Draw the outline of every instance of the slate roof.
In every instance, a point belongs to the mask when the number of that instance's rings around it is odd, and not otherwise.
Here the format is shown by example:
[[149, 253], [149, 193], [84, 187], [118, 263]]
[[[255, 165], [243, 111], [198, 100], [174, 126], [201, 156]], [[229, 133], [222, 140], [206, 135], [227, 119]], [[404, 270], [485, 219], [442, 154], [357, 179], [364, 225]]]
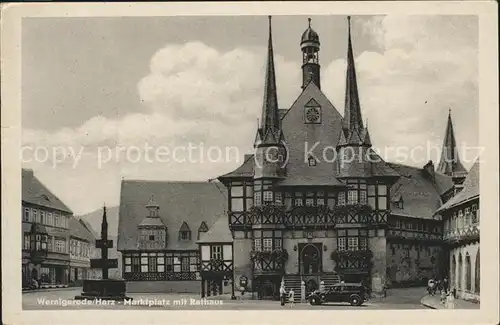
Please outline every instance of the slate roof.
[[66, 213], [73, 214], [73, 212], [55, 195], [44, 185], [40, 181], [34, 174], [33, 170], [29, 169], [22, 169], [22, 201], [28, 203], [36, 205], [61, 211]]
[[254, 155], [252, 154], [248, 154], [250, 155], [245, 155], [244, 160], [242, 165], [233, 171], [228, 173], [218, 177], [220, 178], [218, 179], [231, 178], [237, 178], [239, 177], [250, 178], [254, 176]]
[[[203, 220], [210, 228], [221, 215], [225, 214], [225, 209], [227, 202], [227, 195], [225, 187], [221, 183], [194, 182], [146, 181], [132, 180], [123, 180], [121, 186], [118, 229], [118, 240], [117, 247], [120, 251], [137, 249], [139, 233], [137, 226], [149, 215], [146, 205], [153, 194], [160, 208], [159, 213], [160, 219], [167, 228], [167, 250], [195, 250], [199, 248], [196, 243], [197, 231]], [[184, 221], [192, 231], [191, 240], [180, 240], [178, 234]]]
[[69, 223], [68, 223], [70, 234], [71, 237], [87, 241], [90, 243], [94, 243], [95, 242], [95, 238], [91, 232], [83, 222], [79, 219], [73, 216], [72, 215], [69, 219]]
[[317, 175], [319, 176], [297, 175], [289, 175], [284, 179], [277, 182], [277, 186], [283, 186], [281, 187], [288, 186], [337, 186], [341, 187], [346, 186], [332, 175], [332, 176], [328, 177]]
[[233, 239], [231, 232], [229, 228], [227, 215], [221, 215], [212, 227], [204, 234], [202, 236], [197, 242], [198, 244], [207, 243], [232, 243]]
[[463, 184], [463, 189], [457, 195], [453, 197], [439, 208], [438, 212], [442, 212], [453, 207], [457, 206], [470, 200], [479, 197], [480, 188], [479, 185], [480, 169], [479, 158], [474, 164], [468, 174]]
[[391, 202], [401, 197], [403, 201], [403, 209], [393, 206], [391, 208], [391, 213], [394, 214], [417, 218], [432, 219], [436, 210], [442, 205], [441, 195], [441, 191], [448, 186], [448, 189], [454, 187], [450, 176], [438, 175], [440, 180], [438, 185], [424, 169], [395, 163], [386, 163], [393, 169], [398, 172], [401, 176], [390, 189]]

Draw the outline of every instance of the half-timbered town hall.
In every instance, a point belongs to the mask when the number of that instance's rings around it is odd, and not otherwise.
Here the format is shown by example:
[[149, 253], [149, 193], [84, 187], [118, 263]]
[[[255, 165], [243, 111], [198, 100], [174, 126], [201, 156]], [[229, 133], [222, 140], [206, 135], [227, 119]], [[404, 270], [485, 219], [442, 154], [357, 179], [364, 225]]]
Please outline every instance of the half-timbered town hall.
[[[297, 51], [303, 57], [301, 93], [290, 108], [283, 109], [278, 106], [271, 23], [270, 17], [264, 93], [260, 123], [254, 139], [254, 152], [246, 155], [240, 167], [219, 177], [219, 183], [189, 183], [122, 181], [119, 223], [118, 248], [123, 254], [124, 278], [132, 284], [153, 290], [202, 292], [202, 296], [238, 290], [250, 291], [259, 299], [277, 298], [281, 281], [296, 292], [310, 291], [338, 281], [363, 282], [376, 293], [389, 286], [402, 286], [426, 282], [428, 278], [442, 275], [449, 270], [442, 239], [443, 225], [436, 211], [461, 188], [467, 172], [460, 163], [441, 162], [436, 170], [432, 161], [419, 168], [384, 161], [373, 149], [368, 127], [363, 123], [354, 59], [354, 48], [349, 25], [345, 98], [343, 115], [324, 94], [321, 87], [320, 38], [310, 25], [303, 33]], [[443, 152], [458, 156], [450, 116], [444, 142]], [[306, 142], [314, 150], [304, 151]]]
[[[276, 296], [280, 283], [284, 278], [285, 286], [301, 293], [300, 283], [309, 291], [338, 280], [363, 282], [379, 293], [388, 285], [402, 285], [423, 281], [439, 274], [444, 266], [439, 263], [442, 253], [441, 237], [442, 229], [441, 222], [432, 216], [442, 203], [453, 194], [453, 178], [437, 172], [431, 162], [420, 168], [384, 162], [373, 150], [368, 128], [363, 122], [357, 84], [353, 45], [349, 27], [344, 115], [342, 115], [322, 91], [319, 59], [320, 37], [310, 26], [303, 33], [300, 44], [303, 60], [302, 92], [289, 109], [279, 109], [273, 54], [271, 23], [269, 29], [268, 55], [261, 123], [255, 138], [255, 153], [246, 157], [243, 166], [218, 178], [228, 188], [228, 223], [233, 234], [235, 279], [242, 277], [250, 279], [250, 286], [261, 298]], [[326, 162], [323, 153], [332, 147], [339, 158]], [[305, 144], [318, 144], [310, 155], [304, 151]]]

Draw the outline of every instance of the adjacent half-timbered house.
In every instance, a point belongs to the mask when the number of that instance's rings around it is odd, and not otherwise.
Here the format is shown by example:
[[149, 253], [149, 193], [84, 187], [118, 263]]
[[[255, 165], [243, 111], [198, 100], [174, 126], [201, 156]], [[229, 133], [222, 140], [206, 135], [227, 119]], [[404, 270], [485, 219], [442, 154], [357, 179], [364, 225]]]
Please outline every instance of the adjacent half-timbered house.
[[74, 213], [39, 180], [31, 169], [22, 169], [22, 287], [26, 288], [33, 285], [35, 279], [40, 287], [59, 287], [68, 286], [69, 281], [70, 255], [69, 249], [70, 239], [69, 221]]
[[201, 297], [203, 297], [220, 294], [231, 294], [232, 298], [235, 298], [235, 289], [233, 263], [233, 239], [227, 221], [227, 216], [222, 215], [210, 229], [206, 233], [202, 234], [200, 239], [197, 241], [200, 251], [200, 265], [201, 287]]
[[199, 292], [201, 279], [199, 267], [200, 263], [199, 247], [196, 243], [212, 226], [218, 218], [225, 213], [225, 190], [222, 184], [198, 182], [172, 182], [123, 180], [121, 186], [117, 249], [122, 253], [123, 271], [123, 277], [128, 283], [127, 291], [134, 292]]
[[448, 272], [451, 289], [456, 289], [459, 297], [466, 299], [471, 299], [480, 300], [480, 203], [479, 184], [480, 164], [478, 159], [469, 172], [463, 184], [463, 189], [455, 196], [443, 205], [436, 213], [442, 217], [444, 224], [444, 233], [443, 238], [446, 244], [448, 261]]

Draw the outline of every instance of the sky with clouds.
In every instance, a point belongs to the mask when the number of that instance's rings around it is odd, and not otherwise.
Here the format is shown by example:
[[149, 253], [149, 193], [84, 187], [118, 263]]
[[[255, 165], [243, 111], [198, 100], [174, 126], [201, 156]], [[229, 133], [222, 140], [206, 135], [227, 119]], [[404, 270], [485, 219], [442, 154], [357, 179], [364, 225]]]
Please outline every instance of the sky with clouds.
[[[37, 176], [77, 214], [93, 211], [104, 204], [118, 205], [121, 179], [206, 180], [230, 171], [240, 164], [243, 154], [251, 153], [256, 127], [262, 104], [267, 38], [267, 16], [246, 16], [242, 17], [138, 17], [116, 18], [31, 18], [22, 20], [22, 101], [23, 147], [32, 149], [23, 151], [23, 167], [33, 168]], [[441, 147], [449, 108], [451, 108], [457, 142], [468, 147], [478, 147], [478, 19], [474, 16], [352, 16], [352, 33], [363, 119], [368, 120], [371, 138], [375, 148], [428, 146]], [[288, 109], [300, 93], [301, 79], [300, 36], [307, 26], [307, 16], [278, 16], [273, 18], [273, 34], [279, 107]], [[312, 16], [312, 26], [320, 35], [321, 46], [320, 57], [323, 91], [343, 115], [347, 38], [346, 16]], [[441, 152], [433, 151], [428, 155], [402, 159], [393, 152], [385, 153], [387, 160], [422, 167], [430, 158], [436, 162]], [[174, 162], [172, 149], [189, 145], [195, 147], [189, 163], [186, 151], [179, 151]], [[478, 150], [471, 150], [461, 156], [465, 166], [470, 168]], [[161, 146], [170, 151], [159, 158], [150, 152]], [[209, 151], [217, 146], [222, 152]]]

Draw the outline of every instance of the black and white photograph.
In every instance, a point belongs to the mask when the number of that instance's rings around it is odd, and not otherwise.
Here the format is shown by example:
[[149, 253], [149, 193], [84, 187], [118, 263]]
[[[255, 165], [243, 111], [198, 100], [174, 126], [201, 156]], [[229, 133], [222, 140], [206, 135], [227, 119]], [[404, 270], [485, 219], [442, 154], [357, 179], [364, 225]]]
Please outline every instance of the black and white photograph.
[[[5, 201], [10, 212], [6, 214], [2, 203], [2, 251], [10, 251], [7, 265], [16, 263], [8, 292], [20, 293], [16, 317], [38, 311], [62, 311], [74, 323], [80, 314], [90, 318], [93, 312], [162, 311], [249, 311], [276, 312], [293, 319], [289, 311], [341, 313], [346, 316], [381, 310], [388, 321], [396, 311], [418, 312], [401, 318], [405, 321], [433, 318], [444, 320], [463, 310], [473, 316], [485, 311], [498, 313], [498, 250], [498, 101], [483, 100], [483, 93], [498, 94], [498, 80], [492, 75], [493, 84], [484, 83], [484, 39], [493, 47], [494, 34], [485, 37], [482, 16], [497, 5], [478, 2], [478, 9], [458, 13], [418, 10], [393, 12], [343, 7], [336, 12], [334, 3], [323, 2], [324, 11], [297, 1], [289, 12], [278, 3], [251, 13], [233, 3], [229, 13], [222, 14], [225, 3], [206, 5], [213, 10], [173, 14], [167, 3], [158, 3], [144, 16], [124, 5], [115, 14], [111, 3], [101, 15], [79, 3], [53, 15], [41, 9], [18, 18], [18, 117], [2, 121], [2, 142], [20, 152], [2, 151], [15, 164], [1, 169], [19, 183], [19, 195]], [[2, 201], [15, 188], [2, 184]], [[2, 116], [13, 113], [17, 107], [2, 106]], [[486, 17], [497, 25], [497, 15]]]

